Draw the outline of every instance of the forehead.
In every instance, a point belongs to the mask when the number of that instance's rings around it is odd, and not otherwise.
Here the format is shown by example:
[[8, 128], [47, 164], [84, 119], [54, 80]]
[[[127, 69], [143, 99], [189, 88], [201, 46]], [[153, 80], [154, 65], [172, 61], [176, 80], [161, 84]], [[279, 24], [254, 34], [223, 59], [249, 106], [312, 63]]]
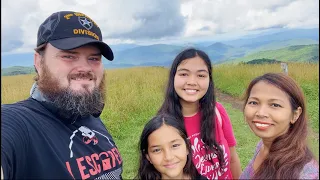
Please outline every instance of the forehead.
[[289, 101], [289, 97], [287, 93], [283, 91], [279, 88], [276, 86], [264, 81], [260, 81], [253, 86], [251, 90], [249, 98], [250, 97], [263, 98], [276, 99]]
[[100, 53], [100, 49], [99, 49], [98, 45], [92, 44], [85, 45], [74, 49], [67, 50], [63, 50], [56, 48], [49, 43], [48, 43], [46, 47], [46, 51], [53, 52], [69, 51], [83, 53], [89, 52], [94, 53]]
[[156, 145], [161, 145], [169, 143], [174, 140], [179, 139], [179, 140], [183, 140], [183, 139], [179, 133], [179, 131], [175, 128], [171, 126], [166, 125], [162, 125], [161, 127], [150, 134], [148, 138], [148, 142], [149, 146]]
[[178, 64], [177, 70], [183, 69], [192, 70], [207, 70], [208, 72], [208, 68], [204, 60], [198, 56], [195, 57], [183, 60], [179, 65]]

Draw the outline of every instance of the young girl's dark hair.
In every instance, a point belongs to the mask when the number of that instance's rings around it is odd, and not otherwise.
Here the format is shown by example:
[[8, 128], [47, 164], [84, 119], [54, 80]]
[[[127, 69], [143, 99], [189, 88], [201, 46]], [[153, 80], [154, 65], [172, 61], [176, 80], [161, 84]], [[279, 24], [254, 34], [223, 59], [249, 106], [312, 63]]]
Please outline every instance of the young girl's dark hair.
[[288, 95], [291, 106], [292, 112], [301, 106], [302, 112], [299, 117], [294, 124], [291, 124], [287, 133], [276, 138], [273, 142], [270, 148], [269, 154], [267, 157], [259, 167], [255, 173], [253, 179], [299, 179], [299, 174], [303, 168], [305, 164], [306, 164], [313, 159], [313, 155], [307, 145], [307, 119], [305, 101], [304, 96], [302, 91], [292, 78], [282, 73], [267, 73], [252, 80], [248, 87], [246, 91], [245, 98], [245, 105], [246, 105], [252, 89], [255, 84], [262, 81], [270, 84], [278, 88], [284, 92]]
[[216, 128], [214, 122], [215, 110], [214, 112], [216, 102], [214, 92], [214, 84], [212, 76], [212, 67], [210, 59], [206, 53], [202, 51], [192, 48], [190, 48], [183, 51], [177, 55], [173, 62], [170, 70], [166, 93], [164, 102], [161, 107], [158, 113], [167, 113], [175, 117], [182, 124], [184, 124], [184, 118], [182, 114], [182, 107], [179, 100], [180, 99], [174, 88], [174, 78], [176, 74], [177, 68], [180, 64], [184, 60], [196, 57], [200, 57], [205, 63], [208, 69], [209, 75], [209, 86], [207, 91], [205, 95], [201, 98], [199, 103], [200, 105], [199, 109], [201, 113], [202, 117], [200, 122], [201, 126], [200, 132], [201, 138], [206, 145], [207, 146], [206, 151], [209, 150], [213, 151], [217, 156], [219, 160], [220, 168], [224, 168], [225, 164], [223, 156], [223, 152], [216, 139], [214, 133]]
[[179, 123], [175, 118], [169, 115], [165, 114], [159, 114], [151, 119], [145, 126], [143, 130], [140, 138], [139, 145], [140, 156], [138, 174], [136, 178], [136, 179], [147, 180], [156, 180], [161, 179], [161, 175], [148, 160], [146, 156], [148, 152], [148, 139], [149, 135], [164, 125], [167, 125], [173, 127], [178, 130], [179, 133], [185, 142], [189, 153], [187, 156], [187, 161], [185, 166], [183, 170], [183, 173], [190, 176], [191, 179], [196, 179], [198, 175], [198, 173], [192, 162], [191, 147], [189, 140], [187, 138], [186, 132], [183, 124]]

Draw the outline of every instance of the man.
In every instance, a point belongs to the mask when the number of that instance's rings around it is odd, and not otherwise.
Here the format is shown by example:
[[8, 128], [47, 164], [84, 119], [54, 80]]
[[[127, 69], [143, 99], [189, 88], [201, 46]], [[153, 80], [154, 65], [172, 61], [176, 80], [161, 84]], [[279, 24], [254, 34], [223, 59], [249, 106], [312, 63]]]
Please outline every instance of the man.
[[105, 87], [105, 78], [102, 60], [102, 55], [109, 60], [113, 61], [113, 53], [109, 46], [102, 41], [102, 35], [99, 27], [92, 19], [82, 13], [67, 11], [61, 11], [53, 14], [44, 21], [39, 27], [34, 59], [34, 64], [37, 74], [35, 78], [36, 82], [31, 90], [31, 98], [12, 104], [2, 105], [1, 116], [2, 120], [1, 133], [1, 170], [5, 179], [83, 179], [121, 179], [122, 169], [122, 159], [114, 141], [99, 117], [104, 107]]

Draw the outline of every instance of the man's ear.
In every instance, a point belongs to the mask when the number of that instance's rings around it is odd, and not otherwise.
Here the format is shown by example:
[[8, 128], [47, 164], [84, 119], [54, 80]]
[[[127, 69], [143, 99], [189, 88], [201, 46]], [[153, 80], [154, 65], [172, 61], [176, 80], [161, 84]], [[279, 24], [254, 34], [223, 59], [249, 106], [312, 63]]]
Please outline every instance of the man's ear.
[[41, 74], [41, 69], [40, 66], [41, 68], [41, 63], [44, 63], [42, 62], [41, 62], [43, 58], [38, 52], [35, 52], [34, 55], [34, 65], [36, 72], [36, 73], [40, 74], [39, 73]]
[[300, 107], [299, 107], [295, 110], [294, 111], [294, 112], [292, 120], [289, 122], [292, 124], [294, 124], [300, 116], [302, 112], [302, 108]]
[[148, 154], [146, 154], [146, 157], [148, 161], [152, 164], [152, 163]]

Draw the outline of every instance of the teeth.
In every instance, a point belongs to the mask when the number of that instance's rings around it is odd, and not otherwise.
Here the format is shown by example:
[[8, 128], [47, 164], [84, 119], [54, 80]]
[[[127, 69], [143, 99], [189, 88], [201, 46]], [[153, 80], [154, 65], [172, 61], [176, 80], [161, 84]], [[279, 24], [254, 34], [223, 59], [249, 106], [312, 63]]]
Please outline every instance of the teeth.
[[255, 123], [256, 126], [261, 127], [267, 127], [271, 125], [267, 124]]
[[72, 78], [72, 80], [91, 80], [93, 79], [81, 78]]
[[193, 93], [197, 91], [198, 90], [184, 90], [191, 93]]

